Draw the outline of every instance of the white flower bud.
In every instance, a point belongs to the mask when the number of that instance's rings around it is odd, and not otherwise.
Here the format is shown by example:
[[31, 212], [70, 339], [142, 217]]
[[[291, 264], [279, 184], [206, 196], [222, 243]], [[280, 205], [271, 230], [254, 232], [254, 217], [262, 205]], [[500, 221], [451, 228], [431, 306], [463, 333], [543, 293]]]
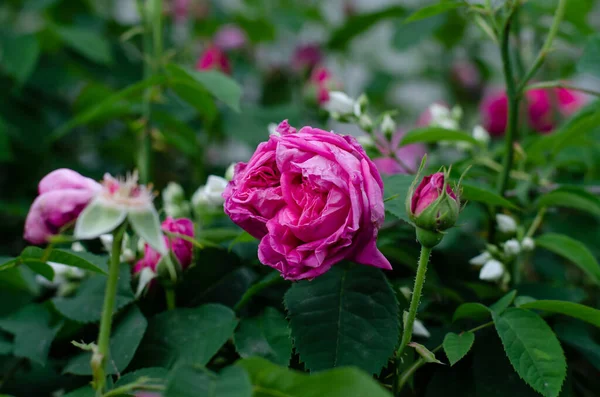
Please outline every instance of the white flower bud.
[[499, 230], [504, 233], [512, 233], [516, 232], [517, 226], [517, 224], [515, 220], [511, 217], [507, 215], [501, 214], [497, 214], [496, 216], [496, 220], [498, 227]]
[[482, 266], [488, 261], [493, 258], [489, 252], [486, 251], [471, 259], [469, 262], [471, 265]]
[[71, 246], [71, 250], [75, 252], [84, 252], [86, 251], [84, 246], [79, 242], [74, 242]]
[[185, 200], [185, 194], [183, 188], [178, 184], [174, 182], [169, 182], [165, 189], [162, 192], [162, 197], [164, 202], [170, 204], [179, 203]]
[[237, 163], [231, 163], [227, 169], [224, 176], [227, 181], [229, 181], [233, 180], [234, 175], [235, 167]]
[[373, 140], [370, 135], [361, 135], [356, 138], [359, 144], [364, 148], [373, 147], [375, 146], [375, 142]]
[[450, 118], [450, 111], [446, 106], [438, 104], [439, 103], [435, 103], [431, 105], [430, 104], [429, 110], [431, 117], [432, 123], [436, 123], [440, 120], [446, 119]]
[[534, 240], [530, 237], [526, 237], [522, 240], [521, 245], [523, 250], [526, 251], [531, 251], [535, 248], [535, 244]]
[[389, 114], [385, 114], [381, 123], [380, 128], [384, 135], [388, 137], [391, 137], [395, 133], [397, 128], [396, 124], [393, 119]]
[[431, 337], [429, 332], [421, 321], [417, 319], [416, 318], [413, 324], [413, 335], [427, 338]]
[[368, 115], [364, 114], [359, 118], [358, 123], [359, 127], [365, 131], [369, 132], [372, 131], [373, 127], [373, 123], [371, 119]]
[[486, 129], [479, 125], [478, 125], [473, 128], [472, 135], [474, 139], [483, 144], [486, 145], [490, 142], [490, 136]]
[[492, 281], [496, 281], [500, 279], [503, 275], [505, 271], [504, 267], [502, 263], [495, 259], [490, 259], [492, 260], [487, 261], [480, 271], [479, 276], [480, 280]]
[[354, 112], [355, 101], [353, 99], [343, 92], [337, 91], [331, 91], [329, 94], [329, 99], [324, 105], [325, 110], [331, 113], [334, 113], [340, 116], [352, 115]]
[[509, 240], [504, 243], [504, 251], [506, 255], [510, 256], [514, 256], [518, 255], [521, 251], [521, 247], [519, 241], [513, 238]]
[[207, 180], [207, 183], [199, 188], [192, 197], [192, 203], [195, 210], [200, 213], [206, 212], [202, 210], [209, 210], [211, 211], [223, 206], [224, 201], [222, 194], [228, 184], [227, 180], [221, 177], [213, 175], [210, 175]]
[[269, 122], [268, 127], [269, 136], [273, 135], [277, 136], [280, 136], [280, 134], [277, 130], [278, 125], [274, 123], [270, 123]]
[[450, 114], [450, 117], [458, 122], [459, 121], [460, 121], [463, 115], [463, 111], [461, 107], [457, 105], [453, 107]]

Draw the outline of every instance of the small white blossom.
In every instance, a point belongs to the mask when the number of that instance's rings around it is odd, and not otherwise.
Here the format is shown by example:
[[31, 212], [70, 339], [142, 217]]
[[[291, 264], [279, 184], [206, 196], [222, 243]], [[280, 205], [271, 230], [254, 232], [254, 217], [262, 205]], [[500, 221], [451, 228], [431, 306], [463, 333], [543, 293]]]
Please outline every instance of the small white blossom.
[[510, 256], [514, 256], [518, 255], [521, 251], [521, 246], [518, 240], [513, 238], [509, 240], [504, 243], [504, 251], [506, 255]]
[[487, 261], [480, 271], [479, 276], [480, 280], [492, 281], [496, 281], [500, 279], [503, 275], [505, 271], [504, 267], [502, 263], [495, 259], [490, 259], [492, 260]]
[[375, 145], [375, 144], [371, 136], [367, 135], [361, 135], [356, 138], [359, 143], [363, 148], [372, 147]]
[[413, 333], [415, 336], [419, 336], [427, 338], [431, 337], [429, 332], [421, 321], [417, 319], [416, 318], [413, 324]]
[[226, 171], [224, 176], [226, 180], [230, 181], [233, 180], [235, 169], [235, 167], [237, 163], [231, 163], [228, 167]]
[[521, 245], [523, 250], [526, 251], [531, 251], [535, 248], [535, 244], [534, 240], [530, 237], [526, 237], [522, 240]]
[[385, 114], [381, 123], [380, 128], [384, 135], [390, 137], [395, 133], [397, 127], [396, 124], [392, 118], [389, 114]]
[[222, 195], [228, 183], [226, 179], [214, 175], [210, 175], [207, 180], [207, 183], [199, 188], [192, 197], [192, 203], [195, 210], [202, 213], [204, 209], [213, 210], [223, 206], [224, 200]]
[[75, 252], [84, 252], [86, 251], [84, 246], [79, 242], [74, 242], [71, 246], [71, 250]]
[[488, 261], [493, 258], [489, 252], [485, 251], [477, 256], [472, 258], [469, 262], [471, 265], [482, 266]]
[[277, 130], [278, 125], [274, 123], [270, 123], [269, 122], [268, 127], [269, 136], [273, 135], [277, 136], [280, 136], [280, 134]]
[[162, 197], [164, 202], [173, 203], [177, 203], [185, 200], [185, 194], [182, 186], [174, 182], [169, 182], [165, 189], [162, 192]]
[[515, 220], [511, 217], [507, 215], [501, 214], [497, 214], [496, 216], [496, 220], [498, 227], [499, 230], [504, 233], [512, 233], [516, 232], [517, 226], [517, 224]]
[[472, 135], [474, 139], [483, 144], [486, 145], [490, 142], [490, 136], [486, 129], [479, 125], [478, 125], [473, 128]]
[[431, 121], [429, 123], [430, 126], [435, 126], [451, 130], [459, 130], [459, 122], [462, 115], [462, 109], [456, 105], [451, 111], [448, 107], [440, 104], [435, 103], [429, 106], [429, 112], [431, 117]]
[[324, 108], [330, 113], [334, 113], [341, 116], [350, 115], [354, 113], [355, 101], [353, 99], [343, 92], [337, 91], [331, 91], [329, 94], [329, 100], [324, 104]]
[[86, 274], [82, 269], [58, 263], [52, 262], [46, 262], [52, 268], [54, 272], [54, 276], [51, 282], [47, 279], [40, 275], [36, 275], [36, 281], [41, 285], [48, 287], [59, 287], [64, 284], [65, 284], [71, 279], [81, 279]]

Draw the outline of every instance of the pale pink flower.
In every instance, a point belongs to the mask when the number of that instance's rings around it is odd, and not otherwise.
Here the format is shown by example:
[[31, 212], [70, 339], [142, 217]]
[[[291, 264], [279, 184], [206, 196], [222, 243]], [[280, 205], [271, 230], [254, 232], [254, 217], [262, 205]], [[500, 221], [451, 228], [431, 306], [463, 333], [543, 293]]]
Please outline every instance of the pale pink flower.
[[225, 51], [229, 50], [233, 50], [241, 48], [245, 46], [247, 42], [247, 38], [245, 32], [237, 26], [233, 25], [224, 25], [216, 32], [213, 39], [214, 45], [221, 49]]
[[[376, 144], [383, 157], [373, 159], [380, 173], [388, 175], [413, 173], [417, 170], [422, 158], [426, 152], [426, 146], [418, 143], [401, 146], [399, 145], [404, 135], [404, 131], [398, 130], [389, 141], [382, 135], [377, 136]], [[397, 161], [396, 158], [401, 160], [401, 162]], [[395, 152], [395, 157], [391, 154]]]

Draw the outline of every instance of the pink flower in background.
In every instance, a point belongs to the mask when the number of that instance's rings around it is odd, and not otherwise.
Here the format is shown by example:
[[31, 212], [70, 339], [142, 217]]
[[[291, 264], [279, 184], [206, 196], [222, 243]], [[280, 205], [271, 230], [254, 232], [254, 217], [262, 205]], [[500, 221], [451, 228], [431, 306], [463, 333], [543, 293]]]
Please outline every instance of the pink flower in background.
[[229, 50], [233, 50], [241, 48], [245, 46], [247, 42], [247, 38], [245, 32], [237, 26], [233, 25], [224, 25], [217, 31], [213, 39], [214, 45], [221, 49], [225, 51]]
[[[192, 262], [193, 248], [193, 244], [181, 238], [166, 236], [164, 238], [169, 250], [173, 252], [181, 265], [182, 269], [186, 269]], [[194, 237], [194, 226], [192, 220], [185, 218], [180, 218], [174, 219], [168, 216], [161, 226], [163, 231], [180, 234], [185, 236]], [[161, 258], [159, 253], [147, 244], [144, 245], [144, 257], [137, 262], [133, 270], [134, 274], [140, 272], [147, 267], [155, 272], [157, 265]]]
[[[534, 130], [541, 133], [546, 133], [552, 131], [557, 122], [554, 116], [554, 109], [556, 103], [558, 112], [563, 116], [568, 116], [582, 107], [585, 103], [585, 97], [577, 92], [570, 90], [561, 88], [557, 89], [541, 89], [533, 89], [526, 92], [524, 101], [526, 104], [528, 125]], [[506, 127], [508, 111], [508, 101], [505, 91], [495, 91], [486, 96], [481, 103], [480, 110], [483, 124], [492, 136], [500, 136], [504, 134]]]
[[329, 92], [334, 91], [340, 88], [340, 85], [337, 83], [328, 69], [322, 66], [316, 66], [313, 70], [310, 77], [308, 85], [310, 93], [309, 95], [315, 97], [320, 106], [329, 101]]
[[482, 79], [480, 71], [474, 63], [467, 61], [460, 61], [453, 64], [450, 73], [452, 81], [454, 82], [459, 89], [467, 93], [476, 95], [480, 94], [482, 86]]
[[40, 244], [48, 242], [49, 237], [58, 234], [61, 228], [75, 220], [91, 200], [101, 189], [101, 185], [95, 181], [69, 169], [58, 169], [45, 176], [40, 182], [38, 186], [39, 195], [32, 204], [25, 223], [24, 238], [34, 244]]
[[323, 57], [321, 50], [319, 46], [315, 44], [305, 44], [297, 47], [294, 52], [292, 59], [292, 68], [295, 70], [302, 71], [308, 69], [310, 70], [320, 63]]
[[[400, 143], [405, 132], [399, 130], [392, 137], [391, 142], [380, 135], [377, 138], [376, 144], [383, 157], [372, 159], [380, 173], [388, 175], [412, 173], [417, 170], [422, 158], [426, 152], [426, 146], [422, 144], [411, 144], [400, 147]], [[401, 160], [401, 164], [391, 155], [395, 151], [395, 157]]]
[[198, 60], [196, 66], [196, 70], [208, 70], [215, 69], [220, 71], [226, 74], [231, 74], [231, 67], [228, 59], [225, 53], [219, 48], [213, 45], [207, 47]]
[[191, 0], [172, 0], [171, 6], [171, 10], [174, 17], [176, 21], [181, 21], [186, 19], [190, 10]]
[[284, 121], [280, 126], [278, 135], [271, 135], [269, 140], [258, 147], [248, 164], [238, 164], [232, 181], [224, 192], [225, 211], [233, 221], [254, 236], [261, 239], [259, 246], [259, 258], [262, 263], [278, 270], [284, 278], [291, 280], [311, 279], [324, 273], [336, 263], [344, 259], [385, 269], [391, 269], [391, 265], [376, 247], [378, 230], [384, 220], [383, 183], [375, 165], [368, 157], [363, 149], [353, 137], [340, 135], [307, 126], [297, 132]]

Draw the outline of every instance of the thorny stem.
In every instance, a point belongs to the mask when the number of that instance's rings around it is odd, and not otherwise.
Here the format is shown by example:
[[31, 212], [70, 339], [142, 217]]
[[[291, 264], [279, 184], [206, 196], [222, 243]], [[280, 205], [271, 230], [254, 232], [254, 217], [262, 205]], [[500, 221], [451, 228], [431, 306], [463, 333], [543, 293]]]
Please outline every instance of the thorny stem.
[[[427, 268], [432, 248], [422, 246], [414, 285], [408, 314], [404, 323], [403, 329], [403, 333], [400, 345], [395, 355], [396, 357], [396, 366], [398, 367], [401, 362], [404, 350], [412, 338], [412, 333], [413, 327], [421, 297], [423, 285], [424, 285]], [[394, 386], [395, 393], [399, 393], [400, 382], [401, 378], [398, 378]]]
[[126, 228], [126, 222], [113, 233], [113, 240], [109, 265], [109, 272], [104, 296], [104, 300], [100, 324], [100, 329], [98, 339], [98, 347], [97, 352], [92, 355], [91, 364], [94, 376], [94, 386], [97, 396], [102, 396], [103, 391], [105, 384], [105, 368], [109, 352], [110, 333], [119, 276], [120, 258], [123, 238]]

